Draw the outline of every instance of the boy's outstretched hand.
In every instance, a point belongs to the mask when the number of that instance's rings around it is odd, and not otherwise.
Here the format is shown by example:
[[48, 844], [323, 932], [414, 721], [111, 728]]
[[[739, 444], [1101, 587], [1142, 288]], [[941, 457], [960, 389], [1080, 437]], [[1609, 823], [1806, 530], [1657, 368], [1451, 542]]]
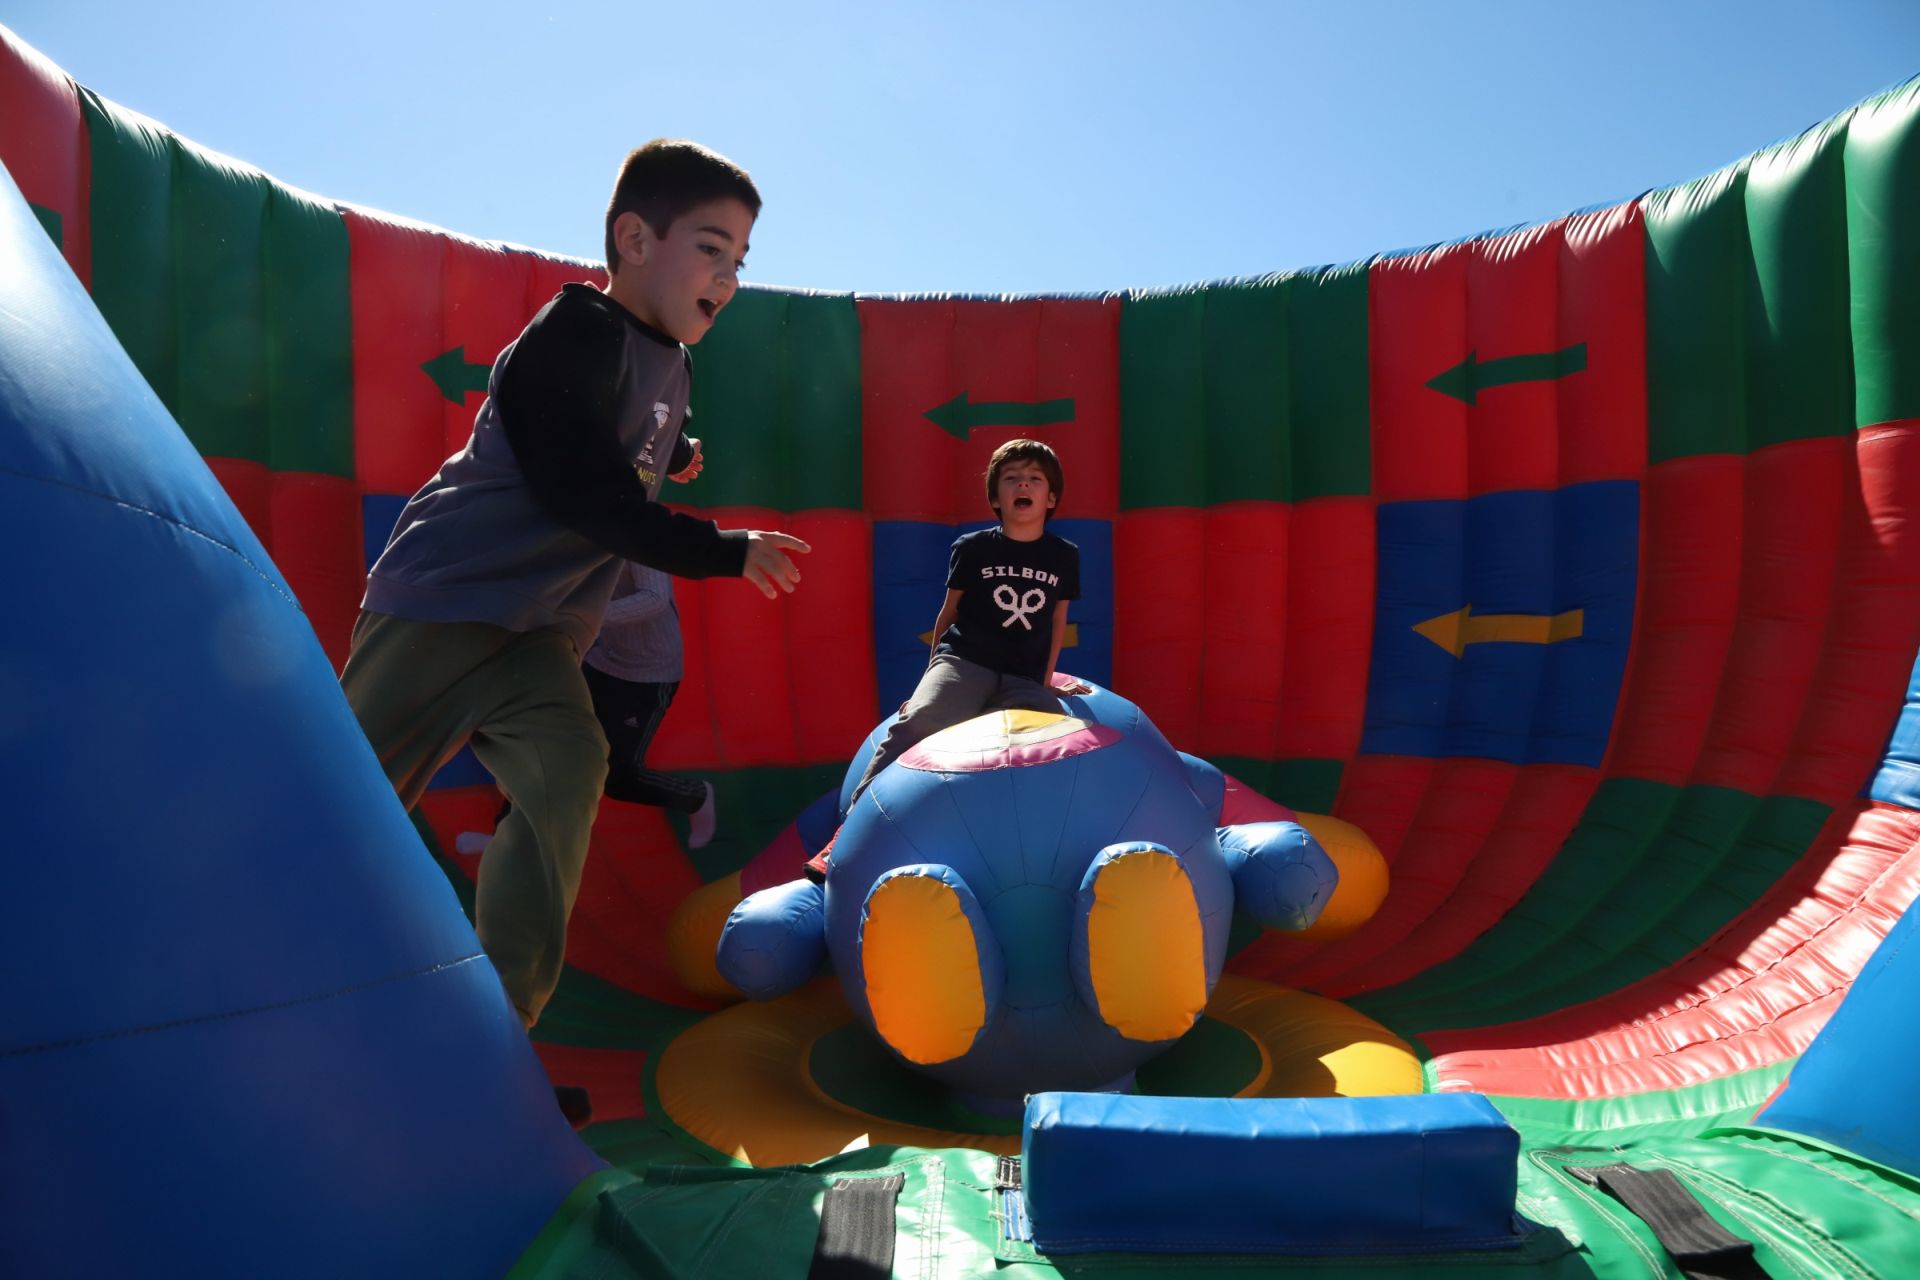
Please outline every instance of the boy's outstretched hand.
[[810, 545], [802, 540], [781, 532], [751, 530], [747, 537], [747, 552], [742, 576], [757, 587], [767, 598], [774, 599], [781, 592], [791, 593], [800, 580], [799, 571], [790, 558], [789, 552], [804, 554], [810, 552]]

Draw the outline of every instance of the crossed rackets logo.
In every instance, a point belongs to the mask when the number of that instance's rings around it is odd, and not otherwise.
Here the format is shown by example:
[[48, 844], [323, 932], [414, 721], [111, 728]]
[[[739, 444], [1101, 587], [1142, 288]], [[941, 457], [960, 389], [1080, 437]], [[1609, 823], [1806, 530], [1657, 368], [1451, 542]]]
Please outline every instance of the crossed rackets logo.
[[1008, 616], [1002, 623], [1002, 628], [1010, 628], [1017, 620], [1025, 629], [1032, 630], [1032, 626], [1027, 617], [1042, 607], [1046, 600], [1046, 593], [1040, 588], [1031, 588], [1022, 595], [1009, 585], [1002, 584], [995, 587], [992, 596], [994, 602], [1008, 612]]

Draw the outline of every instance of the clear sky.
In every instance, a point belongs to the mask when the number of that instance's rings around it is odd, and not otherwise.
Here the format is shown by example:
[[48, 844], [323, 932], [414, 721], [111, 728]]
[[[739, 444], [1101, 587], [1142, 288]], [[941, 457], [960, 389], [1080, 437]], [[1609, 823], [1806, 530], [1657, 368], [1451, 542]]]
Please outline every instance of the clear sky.
[[1173, 285], [1332, 263], [1559, 215], [1697, 177], [1920, 72], [1920, 0], [1657, 0], [1446, 3], [1411, 0], [1102, 0], [657, 3], [368, 0], [4, 0], [0, 22], [101, 95], [306, 190], [488, 238], [597, 258], [605, 197], [624, 151], [654, 136], [693, 136], [750, 169], [766, 199], [746, 277], [764, 283], [859, 291], [1058, 292]]

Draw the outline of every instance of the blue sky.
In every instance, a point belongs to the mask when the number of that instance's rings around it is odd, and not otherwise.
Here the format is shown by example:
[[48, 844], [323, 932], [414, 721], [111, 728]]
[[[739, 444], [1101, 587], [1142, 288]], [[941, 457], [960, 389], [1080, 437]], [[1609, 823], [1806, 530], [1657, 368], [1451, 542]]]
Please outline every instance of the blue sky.
[[182, 1], [8, 0], [0, 21], [95, 92], [301, 188], [478, 236], [597, 257], [603, 205], [620, 156], [651, 136], [694, 136], [748, 166], [767, 198], [746, 277], [764, 283], [859, 291], [1056, 292], [1171, 285], [1311, 266], [1547, 218], [1704, 174], [1920, 71], [1920, 4], [1913, 0], [1566, 3], [1421, 3], [1411, 0], [951, 3], [490, 3]]

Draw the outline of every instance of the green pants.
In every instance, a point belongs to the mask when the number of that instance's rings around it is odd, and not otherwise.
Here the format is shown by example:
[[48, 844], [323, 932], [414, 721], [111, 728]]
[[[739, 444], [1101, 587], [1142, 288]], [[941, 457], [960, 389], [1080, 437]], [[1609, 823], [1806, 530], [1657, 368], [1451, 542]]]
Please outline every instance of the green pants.
[[568, 918], [574, 903], [607, 770], [608, 751], [571, 639], [555, 629], [519, 633], [480, 623], [434, 623], [363, 611], [353, 631], [350, 656], [341, 678], [343, 689], [399, 798], [411, 810], [435, 773], [466, 742], [512, 802], [481, 862], [475, 899], [478, 938], [527, 1026], [534, 1025], [560, 977]]

